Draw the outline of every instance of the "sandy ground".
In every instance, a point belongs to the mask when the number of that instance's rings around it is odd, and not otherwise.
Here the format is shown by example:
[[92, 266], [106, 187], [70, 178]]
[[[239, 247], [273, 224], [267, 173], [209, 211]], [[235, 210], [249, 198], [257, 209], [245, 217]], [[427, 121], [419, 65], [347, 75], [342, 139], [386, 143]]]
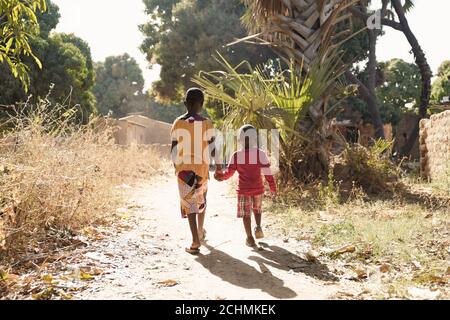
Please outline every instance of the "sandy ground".
[[211, 181], [208, 197], [208, 211], [206, 220], [207, 240], [199, 256], [192, 256], [184, 252], [184, 248], [190, 244], [190, 234], [187, 221], [180, 218], [177, 187], [175, 177], [162, 176], [154, 179], [150, 184], [129, 190], [132, 194], [128, 208], [124, 213], [124, 220], [128, 226], [119, 228], [109, 237], [93, 244], [86, 256], [90, 261], [96, 261], [104, 273], [75, 299], [234, 299], [238, 300], [259, 299], [329, 299], [339, 293], [354, 291], [350, 283], [344, 283], [333, 276], [326, 266], [318, 262], [309, 262], [301, 258], [309, 249], [309, 242], [290, 240], [286, 244], [283, 238], [272, 230], [267, 218], [265, 230], [266, 237], [260, 244], [265, 250], [259, 251], [244, 246], [245, 237], [242, 222], [236, 218], [236, 200], [228, 184]]

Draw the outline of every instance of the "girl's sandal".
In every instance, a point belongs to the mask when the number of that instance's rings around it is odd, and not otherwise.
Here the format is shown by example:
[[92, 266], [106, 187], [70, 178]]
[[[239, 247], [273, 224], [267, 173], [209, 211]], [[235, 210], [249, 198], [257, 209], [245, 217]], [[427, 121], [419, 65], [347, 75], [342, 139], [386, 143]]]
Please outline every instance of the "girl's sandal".
[[186, 248], [185, 251], [190, 254], [192, 255], [196, 255], [200, 254], [200, 249], [198, 248], [194, 248], [190, 247], [192, 248]]
[[252, 242], [247, 239], [246, 241], [246, 245], [249, 247], [253, 248], [257, 248], [257, 245], [255, 241]]

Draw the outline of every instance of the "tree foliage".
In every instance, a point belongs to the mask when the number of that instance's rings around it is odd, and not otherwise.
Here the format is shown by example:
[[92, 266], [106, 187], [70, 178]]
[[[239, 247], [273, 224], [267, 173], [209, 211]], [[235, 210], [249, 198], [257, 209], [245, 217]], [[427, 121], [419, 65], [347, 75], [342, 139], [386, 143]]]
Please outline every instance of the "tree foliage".
[[41, 37], [45, 38], [49, 36], [50, 32], [56, 28], [59, 22], [61, 16], [59, 11], [59, 7], [50, 0], [46, 0], [47, 8], [46, 12], [38, 12], [36, 15], [39, 25], [39, 33]]
[[161, 65], [161, 80], [153, 84], [153, 91], [159, 100], [165, 100], [180, 101], [186, 88], [192, 85], [191, 78], [201, 71], [212, 71], [218, 68], [219, 64], [214, 57], [217, 50], [229, 61], [234, 64], [247, 60], [254, 64], [266, 62], [269, 57], [274, 57], [272, 51], [263, 47], [246, 44], [239, 44], [232, 46], [225, 45], [248, 35], [240, 22], [241, 17], [245, 11], [244, 5], [238, 0], [144, 0], [150, 19], [148, 23], [140, 27], [145, 37], [141, 49], [147, 55], [148, 61], [152, 64], [156, 63]]
[[[26, 93], [19, 81], [15, 80], [11, 74], [7, 72], [9, 65], [4, 63], [0, 65], [0, 104], [9, 105], [27, 100], [31, 96], [31, 103], [41, 98], [47, 97], [55, 102], [61, 103], [66, 102], [72, 106], [77, 105], [79, 119], [87, 119], [88, 115], [96, 111], [95, 104], [95, 98], [91, 92], [95, 79], [91, 54], [89, 45], [83, 40], [72, 34], [66, 34], [50, 33], [58, 24], [60, 15], [58, 7], [48, 0], [48, 11], [37, 16], [41, 33], [31, 36], [28, 41], [35, 55], [40, 59], [42, 66], [33, 65], [31, 57], [24, 56], [22, 61], [28, 65], [29, 89]], [[47, 95], [51, 87], [51, 94]]]
[[113, 56], [109, 57], [103, 62], [97, 63], [95, 67], [96, 77], [96, 83], [94, 89], [94, 93], [97, 99], [98, 109], [104, 115], [111, 115], [115, 117], [123, 117], [132, 112], [145, 112], [147, 105], [146, 97], [143, 93], [144, 87], [144, 79], [140, 68], [135, 59], [126, 54], [119, 56]]
[[37, 10], [42, 12], [46, 10], [46, 4], [45, 0], [0, 0], [0, 64], [6, 63], [9, 69], [16, 78], [20, 79], [26, 91], [29, 85], [28, 66], [22, 61], [24, 56], [32, 58], [36, 64], [40, 67], [41, 63], [31, 48], [29, 41], [31, 37], [39, 32], [39, 24], [36, 15]]
[[384, 75], [385, 81], [377, 90], [377, 94], [381, 103], [381, 112], [384, 123], [390, 123], [397, 124], [401, 117], [401, 114], [408, 111], [408, 105], [412, 103], [412, 110], [417, 112], [420, 98], [421, 80], [419, 69], [416, 64], [406, 62], [400, 59], [394, 59], [387, 62], [380, 63], [379, 67], [382, 71]]
[[444, 76], [449, 74], [450, 72], [450, 60], [445, 60], [447, 61], [442, 62], [438, 69], [438, 76]]
[[157, 102], [153, 97], [149, 97], [148, 108], [145, 114], [149, 117], [156, 120], [169, 123], [174, 123], [175, 119], [186, 112], [186, 107], [182, 104], [162, 104]]
[[[377, 97], [380, 102], [380, 113], [384, 123], [391, 123], [395, 126], [399, 121], [403, 113], [411, 111], [408, 107], [412, 107], [412, 112], [417, 112], [421, 85], [420, 72], [416, 64], [406, 62], [400, 59], [393, 59], [388, 61], [378, 63], [377, 82], [376, 93]], [[364, 102], [359, 97], [352, 97], [346, 102], [351, 105], [352, 109], [361, 113], [365, 121], [370, 121], [370, 116], [366, 110]], [[358, 71], [358, 77], [364, 80], [367, 76], [367, 70]]]
[[434, 82], [432, 88], [432, 101], [435, 103], [441, 103], [444, 97], [450, 96], [450, 59], [442, 63], [438, 70], [437, 78]]

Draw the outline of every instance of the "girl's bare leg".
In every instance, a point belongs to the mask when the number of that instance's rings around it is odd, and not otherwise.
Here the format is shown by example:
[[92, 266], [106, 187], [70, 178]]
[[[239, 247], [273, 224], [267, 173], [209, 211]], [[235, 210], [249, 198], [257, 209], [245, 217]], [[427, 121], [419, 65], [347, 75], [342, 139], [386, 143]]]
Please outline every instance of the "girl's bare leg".
[[255, 219], [256, 225], [257, 227], [261, 227], [262, 219], [262, 214], [255, 214]]
[[247, 237], [246, 244], [251, 247], [257, 246], [254, 238], [252, 234], [251, 220], [251, 216], [249, 216], [243, 218], [244, 227], [246, 232]]
[[255, 218], [257, 227], [255, 229], [255, 235], [256, 239], [263, 239], [264, 237], [264, 233], [261, 227], [262, 214], [255, 214]]

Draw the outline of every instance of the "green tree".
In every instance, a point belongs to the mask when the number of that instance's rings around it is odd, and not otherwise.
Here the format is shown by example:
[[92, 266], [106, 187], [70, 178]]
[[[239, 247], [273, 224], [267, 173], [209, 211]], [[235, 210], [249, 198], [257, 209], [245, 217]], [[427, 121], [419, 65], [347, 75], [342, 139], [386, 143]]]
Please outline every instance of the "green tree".
[[438, 70], [438, 77], [434, 82], [432, 88], [432, 99], [433, 103], [441, 103], [444, 97], [450, 96], [450, 59], [442, 63]]
[[438, 77], [433, 84], [432, 89], [432, 99], [433, 103], [437, 103], [438, 104], [442, 102], [444, 97], [446, 97], [450, 96], [450, 74], [449, 74], [445, 77]]
[[50, 0], [46, 0], [47, 6], [47, 10], [44, 12], [38, 12], [36, 15], [39, 25], [39, 35], [43, 38], [47, 38], [52, 30], [54, 30], [58, 24], [61, 16], [59, 11], [59, 7]]
[[220, 65], [215, 58], [217, 50], [231, 63], [237, 64], [244, 60], [248, 60], [252, 64], [259, 64], [265, 62], [274, 55], [271, 50], [258, 46], [241, 43], [233, 46], [226, 45], [236, 40], [247, 36], [247, 32], [241, 24], [240, 20], [245, 11], [244, 5], [238, 0], [145, 0], [146, 10], [150, 17], [150, 21], [140, 27], [145, 39], [141, 47], [142, 51], [147, 55], [148, 61], [152, 64], [161, 64], [161, 80], [153, 84], [153, 92], [159, 100], [167, 100], [179, 102], [187, 87], [193, 85], [190, 79], [201, 71], [210, 71], [218, 69]]
[[[55, 34], [46, 39], [38, 37], [31, 39], [33, 49], [41, 58], [43, 69], [31, 65], [29, 73], [30, 81], [29, 92], [25, 93], [22, 86], [11, 75], [2, 72], [0, 75], [0, 104], [9, 105], [27, 100], [28, 94], [32, 96], [31, 102], [44, 97], [48, 94], [50, 87], [53, 87], [49, 96], [50, 99], [61, 103], [66, 102], [72, 105], [79, 105], [80, 117], [86, 119], [89, 114], [95, 112], [95, 99], [92, 93], [93, 80], [90, 75], [93, 74], [93, 67], [89, 68], [88, 58], [83, 53], [76, 45], [70, 41], [77, 37], [73, 35], [59, 34]], [[6, 67], [2, 65], [0, 71]]]
[[156, 120], [169, 123], [174, 123], [175, 119], [186, 112], [186, 109], [183, 104], [177, 104], [179, 105], [171, 104], [168, 105], [159, 103], [151, 96], [148, 101], [148, 109], [145, 114], [149, 117]]
[[401, 114], [408, 111], [407, 106], [409, 104], [413, 104], [413, 110], [418, 112], [418, 104], [420, 100], [421, 80], [420, 71], [416, 64], [406, 62], [400, 59], [394, 59], [386, 62], [378, 64], [383, 73], [385, 82], [380, 85], [377, 89], [377, 93], [379, 100], [381, 103], [381, 113], [384, 123], [388, 123], [397, 124], [401, 118]]
[[29, 92], [25, 92], [19, 81], [15, 80], [11, 74], [7, 72], [8, 64], [0, 64], [0, 104], [9, 105], [27, 100], [30, 94], [32, 102], [47, 96], [50, 87], [52, 87], [51, 95], [49, 95], [49, 99], [61, 103], [66, 102], [70, 107], [78, 104], [79, 118], [86, 120], [91, 113], [96, 112], [95, 99], [91, 91], [94, 83], [94, 69], [89, 46], [86, 42], [72, 34], [49, 34], [58, 24], [59, 16], [59, 8], [48, 0], [48, 11], [37, 16], [41, 29], [41, 33], [30, 38], [29, 43], [36, 56], [40, 57], [42, 68], [32, 64], [31, 57], [24, 57], [23, 61], [29, 65]]
[[20, 79], [26, 90], [29, 84], [28, 71], [28, 67], [23, 61], [24, 56], [32, 57], [35, 63], [40, 67], [40, 62], [36, 55], [34, 54], [29, 42], [30, 36], [37, 34], [39, 31], [39, 24], [36, 15], [37, 10], [42, 12], [46, 10], [46, 4], [45, 0], [2, 0], [0, 3], [0, 64], [6, 63], [9, 69], [15, 77]]
[[114, 56], [106, 58], [104, 62], [95, 64], [96, 78], [96, 83], [94, 89], [94, 93], [97, 99], [98, 109], [102, 114], [107, 115], [111, 113], [116, 117], [123, 117], [132, 112], [145, 112], [147, 107], [147, 97], [143, 94], [144, 86], [144, 79], [140, 68], [135, 59], [126, 54], [119, 56]]
[[444, 76], [449, 74], [450, 72], [450, 60], [445, 60], [447, 61], [442, 62], [438, 69], [438, 76]]
[[96, 112], [95, 99], [92, 90], [94, 83], [94, 73], [92, 60], [90, 56], [90, 48], [84, 41], [72, 34], [54, 34], [47, 39], [36, 39], [35, 43], [36, 51], [42, 58], [43, 71], [35, 70], [31, 73], [32, 79], [32, 84], [29, 91], [39, 97], [45, 96], [49, 90], [49, 86], [54, 85], [50, 98], [55, 101], [61, 102], [66, 101], [71, 105], [79, 105], [80, 114], [85, 120], [92, 113]]
[[[377, 69], [376, 90], [377, 100], [380, 101], [380, 115], [383, 123], [391, 123], [395, 125], [399, 122], [403, 113], [410, 111], [407, 106], [412, 103], [412, 110], [418, 112], [418, 103], [420, 99], [421, 78], [419, 69], [416, 64], [406, 62], [400, 59], [392, 59], [392, 60], [378, 63]], [[355, 96], [349, 98], [347, 102], [354, 110], [359, 111], [362, 115], [365, 122], [370, 122], [371, 116], [367, 111], [364, 101], [359, 97]], [[367, 76], [367, 69], [360, 71], [356, 71], [356, 75], [365, 83]]]

